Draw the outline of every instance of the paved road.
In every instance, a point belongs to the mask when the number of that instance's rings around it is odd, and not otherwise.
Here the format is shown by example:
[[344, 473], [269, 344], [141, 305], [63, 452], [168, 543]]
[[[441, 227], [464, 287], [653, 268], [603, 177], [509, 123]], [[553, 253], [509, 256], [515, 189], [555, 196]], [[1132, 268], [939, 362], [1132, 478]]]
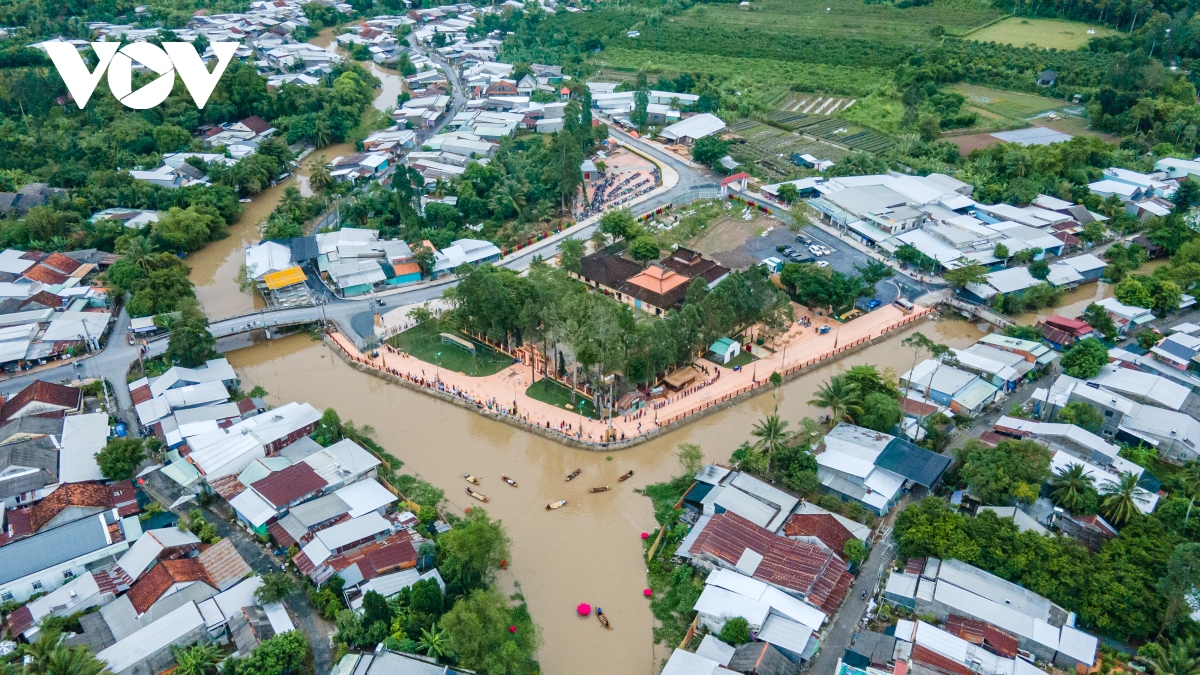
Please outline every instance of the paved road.
[[[895, 557], [895, 545], [889, 533], [882, 541], [875, 544], [868, 558], [863, 564], [846, 600], [827, 628], [821, 643], [820, 650], [809, 671], [815, 675], [829, 675], [833, 673], [838, 660], [852, 643], [861, 619], [864, 615], [869, 601], [874, 595], [883, 571]], [[898, 505], [896, 511], [900, 510], [903, 505]], [[865, 590], [866, 598], [862, 597]]]

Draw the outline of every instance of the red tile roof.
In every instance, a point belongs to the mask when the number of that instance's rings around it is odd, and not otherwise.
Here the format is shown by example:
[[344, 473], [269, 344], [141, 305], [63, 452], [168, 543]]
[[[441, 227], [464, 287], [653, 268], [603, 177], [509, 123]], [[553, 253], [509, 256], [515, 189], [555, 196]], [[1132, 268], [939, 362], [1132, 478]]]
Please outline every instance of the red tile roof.
[[979, 438], [982, 442], [993, 447], [997, 446], [1002, 440], [1012, 440], [991, 430], [983, 432]]
[[911, 652], [912, 660], [916, 663], [924, 665], [937, 672], [952, 675], [976, 675], [973, 671], [965, 665], [935, 652], [919, 644], [915, 644]]
[[[391, 571], [416, 567], [417, 552], [412, 542], [412, 534], [408, 531], [402, 531], [385, 538], [374, 541], [349, 551], [328, 558], [323, 564], [338, 573], [356, 563], [364, 579], [371, 579]], [[311, 576], [316, 567], [302, 551], [293, 559], [301, 572]]]
[[900, 399], [902, 410], [907, 414], [919, 416], [926, 416], [931, 415], [937, 412], [938, 408], [933, 405], [906, 397]]
[[233, 474], [215, 479], [209, 482], [210, 488], [224, 499], [228, 501], [246, 490], [246, 486], [239, 481], [237, 475]]
[[7, 620], [8, 626], [12, 634], [16, 636], [24, 632], [34, 625], [34, 619], [28, 605], [24, 605], [19, 608], [8, 615]]
[[29, 404], [34, 401], [61, 407], [70, 410], [78, 409], [82, 401], [81, 390], [45, 381], [38, 380], [13, 396], [0, 407], [0, 420], [5, 421], [9, 420]]
[[51, 285], [56, 285], [61, 284], [67, 281], [70, 277], [45, 266], [40, 264], [32, 267], [25, 271], [22, 276], [32, 280]]
[[325, 487], [326, 483], [307, 463], [299, 463], [273, 473], [251, 484], [252, 488], [262, 496], [268, 503], [277, 508], [282, 507], [296, 500], [321, 490]]
[[272, 128], [270, 124], [257, 115], [253, 115], [244, 119], [240, 120], [240, 123], [248, 128], [256, 134], [260, 134]]
[[825, 549], [815, 545], [780, 537], [731, 512], [724, 512], [713, 517], [689, 550], [694, 554], [705, 554], [730, 565], [735, 565], [748, 548], [764, 557], [752, 576], [762, 581], [801, 593], [808, 601], [829, 614], [835, 613], [848, 592], [853, 578], [840, 557]]
[[922, 557], [923, 558], [914, 558], [907, 560], [905, 568], [905, 574], [914, 575], [920, 575], [923, 573], [926, 563], [926, 558]]
[[845, 543], [856, 537], [830, 514], [794, 514], [785, 525], [785, 534], [789, 537], [812, 536], [818, 539], [834, 552], [840, 555], [844, 550]]
[[1054, 327], [1072, 334], [1076, 336], [1082, 336], [1093, 332], [1093, 328], [1083, 320], [1064, 317], [1057, 315], [1053, 315], [1043, 320], [1044, 324]]
[[47, 257], [41, 264], [54, 270], [66, 275], [70, 275], [82, 266], [82, 263], [67, 256], [56, 252]]
[[59, 308], [64, 306], [64, 299], [47, 291], [43, 290], [31, 296], [20, 304], [21, 308], [24, 308], [28, 305], [36, 303], [51, 308]]
[[201, 581], [215, 587], [203, 566], [197, 558], [186, 558], [182, 559], [164, 560], [156, 565], [132, 586], [127, 593], [132, 605], [139, 615], [145, 613], [173, 584], [191, 581]]
[[148, 385], [144, 385], [130, 391], [134, 405], [153, 399], [153, 395]]
[[67, 483], [60, 486], [29, 509], [29, 524], [33, 532], [38, 531], [68, 507], [82, 507], [113, 508], [113, 490], [99, 483]]
[[283, 527], [278, 520], [268, 524], [268, 531], [279, 545], [286, 549], [298, 543]]

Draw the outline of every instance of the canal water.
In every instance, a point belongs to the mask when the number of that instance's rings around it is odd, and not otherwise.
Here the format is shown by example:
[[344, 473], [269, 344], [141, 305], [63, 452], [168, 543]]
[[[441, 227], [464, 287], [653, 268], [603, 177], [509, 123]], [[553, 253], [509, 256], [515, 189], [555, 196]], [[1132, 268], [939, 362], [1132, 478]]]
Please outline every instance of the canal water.
[[[671, 649], [652, 644], [653, 618], [643, 592], [646, 582], [640, 533], [655, 529], [650, 501], [633, 490], [669, 478], [680, 471], [673, 451], [681, 443], [699, 443], [710, 461], [727, 462], [732, 451], [749, 438], [752, 425], [770, 413], [777, 399], [781, 415], [794, 424], [803, 417], [822, 413], [807, 404], [819, 384], [851, 365], [870, 363], [902, 373], [912, 366], [912, 352], [899, 344], [913, 329], [954, 347], [967, 347], [982, 334], [976, 326], [964, 321], [930, 321], [784, 385], [775, 396], [764, 394], [647, 443], [610, 454], [572, 449], [345, 366], [327, 347], [305, 335], [297, 335], [227, 353], [246, 389], [261, 384], [268, 392], [270, 405], [305, 400], [319, 409], [335, 407], [345, 419], [375, 427], [377, 442], [407, 464], [404, 468], [445, 490], [452, 511], [481, 505], [465, 495], [464, 471], [480, 476], [489, 514], [502, 520], [512, 540], [510, 569], [501, 576], [503, 585], [518, 584], [545, 639], [538, 656], [546, 674], [587, 672], [654, 673]], [[573, 611], [581, 601], [603, 608], [614, 628], [604, 632], [594, 617], [582, 620]], [[568, 506], [548, 513], [546, 504], [565, 498]], [[612, 485], [610, 492], [589, 495], [588, 487]], [[500, 481], [503, 472], [520, 483], [516, 490]], [[564, 477], [576, 468], [583, 469], [580, 477], [567, 484]], [[615, 479], [632, 468], [636, 475], [622, 484]]]
[[[227, 238], [211, 243], [202, 250], [188, 256], [186, 261], [191, 269], [189, 277], [194, 285], [197, 297], [206, 315], [212, 320], [245, 314], [262, 308], [266, 305], [258, 293], [241, 293], [236, 278], [244, 259], [244, 249], [261, 241], [261, 226], [282, 198], [286, 187], [292, 185], [298, 186], [303, 196], [309, 196], [313, 194], [308, 182], [309, 163], [323, 156], [327, 159], [354, 154], [356, 148], [346, 143], [332, 145], [316, 150], [302, 161], [300, 168], [293, 177], [254, 196], [251, 202], [243, 205], [243, 211], [238, 221], [229, 227]], [[364, 66], [381, 81], [381, 87], [375, 91], [374, 108], [388, 112], [396, 107], [397, 96], [403, 89], [405, 81], [399, 73], [370, 62], [363, 62]], [[331, 45], [334, 33], [333, 28], [322, 31], [312, 42], [328, 49], [337, 49]]]

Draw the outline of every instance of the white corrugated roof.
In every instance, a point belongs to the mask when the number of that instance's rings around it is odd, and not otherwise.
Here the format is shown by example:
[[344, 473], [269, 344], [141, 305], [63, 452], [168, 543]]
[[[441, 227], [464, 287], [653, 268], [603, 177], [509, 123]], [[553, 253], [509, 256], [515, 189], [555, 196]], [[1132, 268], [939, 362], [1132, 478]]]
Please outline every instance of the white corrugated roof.
[[710, 675], [722, 665], [716, 661], [697, 654], [676, 648], [659, 675]]
[[60, 468], [59, 481], [69, 483], [104, 480], [94, 456], [106, 445], [110, 429], [108, 422], [110, 417], [105, 413], [90, 413], [65, 417], [60, 452]]
[[323, 545], [331, 551], [356, 541], [374, 536], [390, 530], [391, 526], [387, 520], [377, 513], [371, 512], [317, 532], [313, 540], [320, 540]]
[[277, 514], [277, 510], [252, 490], [245, 490], [229, 500], [229, 504], [254, 527], [260, 527]]
[[785, 649], [797, 654], [803, 653], [813, 633], [812, 629], [805, 625], [774, 614], [767, 618], [762, 628], [757, 635], [757, 639]]
[[736, 648], [719, 640], [711, 634], [707, 634], [703, 639], [696, 651], [696, 655], [711, 659], [717, 662], [721, 665], [727, 666], [735, 653]]
[[159, 553], [165, 548], [200, 543], [200, 539], [189, 531], [173, 527], [149, 530], [143, 533], [120, 558], [117, 564], [131, 579], [137, 580], [155, 560]]
[[766, 504], [738, 489], [726, 487], [716, 498], [714, 502], [715, 506], [732, 512], [761, 527], [766, 527], [779, 513], [778, 508]]
[[97, 654], [98, 659], [107, 663], [109, 672], [120, 673], [168, 646], [197, 628], [205, 628], [206, 622], [193, 601], [189, 602], [170, 613]]
[[664, 128], [659, 135], [669, 140], [676, 140], [683, 138], [699, 139], [720, 131], [726, 128], [726, 124], [718, 117], [710, 113], [702, 113]]
[[1059, 651], [1084, 664], [1089, 666], [1094, 663], [1098, 643], [1098, 639], [1071, 626], [1064, 625], [1061, 629], [1059, 644]]
[[[730, 619], [737, 617], [745, 618], [752, 629], [759, 630], [770, 612], [770, 605], [716, 586], [708, 585], [704, 590], [694, 606], [696, 611], [713, 619], [714, 623], [721, 624]], [[715, 625], [709, 627], [716, 629]]]
[[359, 481], [336, 491], [333, 493], [349, 507], [348, 513], [352, 519], [374, 511], [396, 501], [398, 498], [374, 479], [368, 479]]

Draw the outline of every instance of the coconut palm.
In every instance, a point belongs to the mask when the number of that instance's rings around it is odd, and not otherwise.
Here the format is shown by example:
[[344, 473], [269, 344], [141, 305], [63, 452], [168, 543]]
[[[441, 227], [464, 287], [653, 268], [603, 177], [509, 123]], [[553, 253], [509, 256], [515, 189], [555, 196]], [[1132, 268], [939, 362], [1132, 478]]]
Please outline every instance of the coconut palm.
[[219, 651], [215, 643], [193, 645], [188, 647], [172, 647], [172, 652], [176, 660], [175, 675], [207, 675], [215, 670], [219, 655]]
[[123, 256], [147, 272], [157, 266], [155, 245], [145, 236], [137, 235], [133, 236], [122, 237], [118, 250]]
[[807, 403], [822, 408], [829, 408], [831, 421], [836, 422], [844, 421], [853, 422], [855, 417], [862, 414], [862, 397], [858, 386], [841, 375], [830, 377], [828, 382], [819, 386], [812, 400]]
[[1050, 495], [1051, 499], [1055, 504], [1073, 512], [1077, 511], [1083, 504], [1084, 498], [1088, 490], [1094, 489], [1094, 480], [1092, 476], [1087, 475], [1082, 464], [1073, 464], [1068, 467], [1060, 469], [1050, 480], [1051, 491]]
[[787, 430], [788, 422], [781, 419], [776, 408], [774, 412], [766, 418], [756, 423], [752, 429], [751, 434], [758, 439], [754, 444], [755, 448], [761, 452], [767, 459], [767, 469], [769, 474], [771, 456], [777, 451], [783, 449], [791, 435]]
[[1144, 646], [1135, 660], [1142, 662], [1148, 666], [1153, 675], [1200, 675], [1200, 662], [1197, 658], [1195, 644], [1191, 638], [1183, 638], [1172, 643], [1166, 641], [1150, 643]]
[[324, 147], [330, 144], [332, 140], [332, 132], [328, 120], [322, 116], [318, 116], [315, 121], [312, 130], [311, 139], [316, 147]]
[[449, 640], [444, 629], [438, 629], [435, 621], [428, 629], [422, 629], [420, 638], [417, 642], [417, 649], [424, 652], [429, 656], [435, 659], [443, 658], [449, 654]]
[[325, 155], [321, 155], [316, 160], [309, 163], [309, 184], [317, 191], [323, 192], [329, 189], [334, 183], [333, 179], [327, 167], [327, 160]]
[[1100, 491], [1104, 498], [1100, 506], [1101, 514], [1115, 526], [1120, 526], [1126, 523], [1138, 512], [1136, 491], [1138, 490], [1138, 476], [1131, 472], [1121, 472], [1117, 482], [1104, 485]]

